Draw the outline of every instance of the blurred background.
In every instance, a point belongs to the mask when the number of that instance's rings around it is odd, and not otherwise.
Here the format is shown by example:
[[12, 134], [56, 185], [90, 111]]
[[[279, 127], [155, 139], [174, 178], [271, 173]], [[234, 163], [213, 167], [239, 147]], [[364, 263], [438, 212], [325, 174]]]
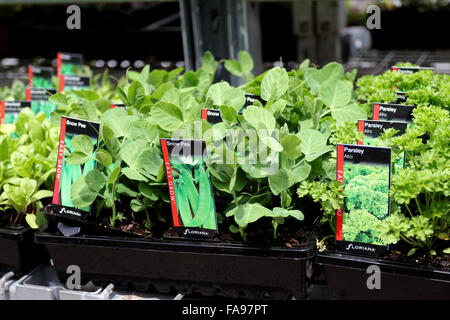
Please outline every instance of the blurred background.
[[[0, 85], [8, 84], [14, 79], [23, 79], [27, 78], [26, 67], [29, 63], [46, 66], [55, 65], [56, 51], [83, 53], [86, 62], [96, 73], [108, 68], [111, 74], [121, 75], [129, 67], [138, 69], [149, 63], [153, 67], [169, 69], [183, 65], [188, 69], [197, 67], [204, 51], [209, 50], [219, 59], [236, 58], [238, 50], [248, 50], [255, 59], [255, 73], [260, 72], [275, 65], [282, 64], [288, 68], [294, 68], [306, 58], [319, 65], [332, 61], [343, 62], [347, 69], [358, 68], [359, 74], [380, 73], [398, 61], [407, 61], [424, 66], [434, 66], [437, 72], [450, 72], [450, 37], [445, 36], [450, 27], [450, 0], [295, 0], [291, 1], [261, 0], [168, 0], [162, 1], [74, 0], [70, 2], [54, 0], [0, 0]], [[77, 4], [81, 9], [81, 30], [67, 30], [67, 6]], [[381, 30], [368, 30], [365, 25], [368, 17], [367, 7], [374, 4], [381, 8]]]

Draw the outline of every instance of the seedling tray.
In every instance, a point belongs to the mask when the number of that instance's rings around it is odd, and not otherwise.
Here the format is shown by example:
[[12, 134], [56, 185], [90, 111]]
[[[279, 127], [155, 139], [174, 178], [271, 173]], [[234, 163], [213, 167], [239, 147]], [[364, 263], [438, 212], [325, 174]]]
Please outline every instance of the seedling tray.
[[[316, 262], [324, 268], [327, 282], [329, 297], [331, 299], [344, 300], [364, 299], [362, 300], [401, 300], [405, 299], [420, 300], [450, 300], [450, 270], [445, 270], [413, 264], [378, 258], [372, 258], [361, 256], [357, 256], [335, 252], [324, 252], [316, 254]], [[367, 268], [372, 265], [380, 267], [380, 278], [381, 290], [374, 289], [369, 290], [367, 284], [367, 280], [373, 273], [367, 274]]]
[[82, 283], [89, 281], [101, 286], [112, 282], [117, 289], [144, 291], [152, 289], [165, 293], [175, 291], [184, 294], [198, 293], [207, 296], [216, 295], [235, 298], [306, 299], [306, 264], [315, 255], [315, 238], [302, 246], [291, 248], [279, 247], [261, 248], [238, 244], [229, 244], [195, 240], [139, 239], [93, 236], [81, 236], [65, 237], [55, 233], [43, 232], [35, 235], [37, 243], [46, 244], [61, 282], [69, 276], [66, 272], [68, 266], [76, 265], [80, 266]]
[[43, 245], [37, 245], [33, 240], [33, 230], [27, 227], [12, 229], [0, 228], [0, 274], [5, 273], [12, 270], [18, 278], [19, 277], [35, 268], [49, 257]]

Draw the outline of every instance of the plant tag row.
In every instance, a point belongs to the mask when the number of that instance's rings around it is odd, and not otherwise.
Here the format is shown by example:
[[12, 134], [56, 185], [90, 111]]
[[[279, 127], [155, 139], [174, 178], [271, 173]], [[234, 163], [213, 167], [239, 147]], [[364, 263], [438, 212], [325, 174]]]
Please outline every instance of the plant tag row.
[[[376, 103], [373, 106], [373, 120], [358, 120], [358, 130], [363, 133], [363, 139], [359, 140], [357, 145], [349, 145], [343, 144], [337, 146], [337, 159], [336, 178], [343, 184], [346, 195], [343, 208], [339, 209], [336, 214], [336, 239], [338, 248], [343, 251], [351, 253], [375, 256], [381, 255], [387, 248], [380, 233], [382, 221], [389, 215], [390, 209], [389, 189], [392, 172], [392, 148], [377, 147], [378, 140], [385, 130], [392, 128], [397, 131], [396, 136], [403, 135], [412, 122], [414, 106], [394, 104]], [[406, 166], [406, 157], [404, 153], [394, 164], [395, 171]]]

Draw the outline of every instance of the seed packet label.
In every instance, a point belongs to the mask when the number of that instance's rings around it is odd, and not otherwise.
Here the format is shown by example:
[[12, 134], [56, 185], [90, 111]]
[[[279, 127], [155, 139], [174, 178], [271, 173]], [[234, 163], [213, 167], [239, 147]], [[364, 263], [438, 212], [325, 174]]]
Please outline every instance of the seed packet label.
[[77, 53], [73, 53], [59, 52], [57, 55], [57, 76], [66, 75], [78, 75], [82, 69], [83, 61], [83, 56]]
[[31, 103], [28, 101], [0, 101], [0, 123], [3, 124], [13, 124], [16, 120], [21, 110], [27, 107], [31, 109]]
[[413, 112], [416, 106], [412, 106], [397, 104], [373, 103], [373, 115], [372, 120], [393, 121], [397, 122], [401, 122], [412, 123], [413, 119]]
[[169, 189], [173, 221], [173, 225], [175, 229], [181, 237], [190, 238], [213, 238], [217, 232], [217, 219], [215, 205], [214, 195], [210, 176], [205, 164], [206, 146], [205, 142], [200, 140], [183, 140], [161, 139], [161, 144]]
[[245, 103], [243, 107], [240, 111], [240, 113], [242, 113], [250, 106], [254, 105], [256, 101], [260, 102], [262, 106], [263, 105], [265, 104], [265, 101], [259, 96], [247, 93], [245, 95]]
[[90, 77], [84, 76], [67, 76], [63, 75], [61, 76], [60, 77], [60, 91], [61, 93], [73, 90], [78, 90], [89, 89], [90, 85]]
[[53, 87], [52, 82], [52, 76], [54, 75], [53, 68], [49, 67], [44, 67], [38, 66], [30, 65], [28, 66], [29, 86], [31, 88], [51, 88]]
[[410, 74], [415, 73], [422, 70], [429, 70], [434, 71], [434, 68], [432, 67], [414, 67], [398, 66], [394, 66], [390, 68], [392, 69], [390, 70], [406, 74]]
[[119, 108], [123, 108], [127, 109], [129, 107], [124, 104], [118, 103], [114, 103], [116, 104], [111, 104], [110, 107], [110, 109]]
[[391, 171], [391, 149], [379, 147], [337, 144], [337, 164], [336, 179], [343, 184], [345, 193], [344, 206], [336, 212], [336, 240], [337, 246], [340, 250], [351, 253], [369, 255], [381, 255], [386, 249], [386, 245], [380, 235], [380, 226], [390, 213], [390, 203], [389, 194]]
[[[56, 167], [56, 175], [55, 179], [53, 199], [52, 203], [57, 212], [61, 217], [76, 220], [85, 220], [90, 215], [91, 207], [76, 208], [73, 202], [71, 192], [72, 186], [80, 176], [85, 176], [96, 167], [95, 152], [97, 148], [100, 125], [99, 123], [73, 118], [61, 117], [60, 136], [58, 147], [58, 153]], [[67, 157], [73, 152], [72, 140], [79, 135], [85, 135], [89, 137], [93, 147], [93, 153], [90, 160], [81, 165], [67, 164]]]
[[[386, 130], [392, 128], [398, 131], [394, 136], [398, 136], [402, 135], [406, 132], [408, 124], [405, 122], [390, 122], [386, 121], [364, 120], [358, 120], [358, 130], [364, 134], [363, 139], [358, 141], [358, 145], [362, 145], [375, 146], [378, 139], [384, 132]], [[394, 163], [395, 169], [395, 173], [400, 169], [405, 167], [406, 161], [405, 153]]]
[[56, 109], [56, 105], [50, 102], [48, 98], [52, 95], [56, 94], [56, 89], [49, 89], [27, 88], [26, 91], [26, 97], [27, 101], [31, 101], [31, 108], [33, 112], [37, 114], [37, 113], [42, 112], [46, 114], [47, 118], [49, 118], [52, 112]]
[[203, 108], [201, 111], [201, 118], [212, 124], [216, 124], [222, 122], [222, 119], [220, 110], [216, 109], [209, 109]]

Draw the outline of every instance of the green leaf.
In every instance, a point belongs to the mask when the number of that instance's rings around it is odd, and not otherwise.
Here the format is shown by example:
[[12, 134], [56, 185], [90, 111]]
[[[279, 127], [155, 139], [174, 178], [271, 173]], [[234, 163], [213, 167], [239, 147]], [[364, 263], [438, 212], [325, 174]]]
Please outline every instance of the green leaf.
[[121, 168], [120, 166], [117, 166], [111, 173], [108, 178], [108, 184], [113, 184], [116, 180], [117, 182], [118, 177], [120, 176]]
[[289, 175], [286, 169], [280, 169], [275, 175], [269, 176], [268, 180], [269, 184], [271, 190], [274, 195], [278, 195], [282, 192], [285, 191], [291, 186], [289, 180]]
[[128, 90], [127, 98], [128, 102], [130, 105], [139, 106], [142, 104], [145, 98], [145, 90], [141, 83], [138, 81], [133, 81]]
[[91, 190], [96, 192], [98, 193], [104, 187], [106, 182], [106, 178], [103, 173], [96, 169], [89, 171], [86, 175], [85, 181], [88, 186]]
[[58, 106], [62, 106], [64, 107], [68, 105], [69, 103], [67, 100], [65, 95], [61, 93], [57, 93], [49, 97], [49, 101], [54, 104]]
[[299, 210], [289, 210], [289, 215], [294, 218], [300, 221], [303, 221], [304, 219], [304, 214]]
[[130, 105], [130, 103], [128, 101], [127, 96], [123, 89], [119, 87], [117, 88], [119, 96], [122, 101], [125, 105]]
[[147, 181], [147, 178], [145, 177], [141, 174], [135, 169], [131, 168], [124, 168], [123, 170], [122, 168], [122, 173], [128, 178], [132, 180], [141, 181]]
[[213, 55], [210, 51], [206, 51], [203, 56], [202, 58], [202, 62], [201, 69], [207, 72], [209, 75], [214, 76], [214, 73], [215, 75], [217, 69], [218, 63], [215, 59]]
[[309, 177], [310, 174], [312, 169], [311, 165], [306, 162], [302, 161], [294, 166], [289, 172], [290, 185], [291, 184], [298, 183], [305, 180]]
[[237, 227], [233, 224], [229, 226], [229, 228], [230, 232], [234, 233], [238, 233], [240, 232], [238, 227]]
[[91, 90], [87, 90], [85, 89], [83, 90], [74, 90], [70, 92], [72, 92], [79, 97], [85, 99], [92, 101], [94, 101], [100, 98], [100, 96], [95, 92]]
[[322, 155], [335, 149], [332, 145], [327, 145], [327, 138], [319, 131], [311, 129], [300, 130], [299, 136], [301, 140], [301, 144], [300, 147], [302, 152], [305, 156], [305, 160], [309, 162], [313, 161]]
[[144, 210], [146, 206], [138, 199], [132, 199], [130, 203], [130, 208], [135, 212], [139, 212]]
[[450, 254], [450, 247], [445, 249], [444, 248], [443, 253], [447, 254]]
[[226, 60], [224, 65], [227, 71], [228, 71], [232, 74], [238, 77], [242, 77], [243, 73], [241, 66], [241, 65], [238, 61], [234, 60]]
[[253, 204], [246, 203], [248, 204], [240, 205], [231, 210], [227, 212], [226, 217], [234, 216], [236, 222], [240, 228], [246, 228], [249, 223], [252, 223], [263, 217], [273, 217], [273, 212], [257, 203], [251, 203]]
[[93, 151], [93, 143], [92, 138], [86, 135], [82, 134], [78, 135], [77, 135], [71, 140], [73, 150], [76, 152], [79, 152], [85, 155], [90, 156], [92, 155]]
[[416, 253], [417, 249], [418, 248], [413, 248], [409, 250], [407, 254], [408, 257], [414, 255]]
[[83, 153], [79, 152], [73, 152], [66, 158], [67, 164], [72, 165], [79, 165], [84, 164], [91, 159], [91, 157]]
[[24, 197], [26, 199], [30, 198], [35, 192], [37, 187], [37, 181], [33, 179], [25, 178], [21, 180], [20, 185], [20, 192]]
[[289, 159], [295, 160], [296, 159], [300, 157], [302, 153], [300, 147], [301, 141], [299, 137], [293, 134], [291, 134], [284, 136], [280, 141], [285, 153]]
[[142, 140], [137, 140], [126, 144], [121, 148], [120, 155], [121, 157], [124, 161], [129, 167], [138, 167], [138, 157], [147, 147], [148, 149], [148, 144], [146, 141]]
[[77, 208], [82, 208], [90, 206], [94, 202], [97, 197], [97, 193], [90, 189], [86, 182], [86, 176], [80, 176], [73, 184], [70, 192], [73, 204]]
[[338, 124], [346, 122], [351, 122], [355, 123], [359, 120], [362, 120], [367, 119], [367, 115], [366, 111], [362, 107], [355, 105], [349, 105], [341, 107], [332, 110], [332, 116], [336, 121]]
[[206, 95], [207, 100], [212, 101], [213, 105], [218, 107], [226, 105], [233, 107], [236, 111], [240, 111], [240, 109], [244, 106], [245, 102], [245, 93], [241, 90], [237, 88], [231, 87], [225, 80], [220, 82], [212, 85], [209, 89]]
[[120, 184], [120, 182], [117, 186], [117, 191], [120, 195], [121, 194], [131, 197], [137, 197], [138, 195], [139, 194], [123, 184]]
[[139, 185], [139, 192], [147, 198], [153, 201], [157, 201], [159, 198], [158, 193], [154, 191], [154, 189], [144, 182], [140, 182]]
[[40, 190], [36, 192], [31, 196], [30, 202], [35, 202], [40, 200], [44, 198], [48, 198], [53, 196], [53, 191], [47, 190]]
[[327, 79], [343, 79], [345, 74], [344, 68], [342, 64], [335, 62], [331, 62], [323, 67], [321, 70], [322, 76]]
[[331, 79], [323, 83], [320, 88], [319, 95], [320, 99], [324, 102], [324, 104], [333, 109], [339, 107], [345, 106], [351, 101], [352, 89], [353, 88], [352, 83], [348, 81]]
[[229, 106], [223, 105], [225, 106], [220, 106], [220, 110], [221, 116], [224, 121], [227, 121], [233, 124], [237, 122], [237, 116], [238, 114], [235, 108]]
[[108, 166], [111, 165], [112, 161], [112, 157], [111, 156], [106, 150], [102, 149], [97, 151], [96, 152], [96, 160], [104, 166], [106, 167], [110, 167]]
[[276, 120], [271, 112], [260, 107], [254, 106], [250, 106], [244, 111], [243, 116], [246, 121], [255, 129], [266, 129], [270, 135], [275, 128], [276, 124]]
[[27, 214], [25, 218], [26, 220], [26, 221], [30, 227], [30, 228], [35, 229], [39, 229], [39, 227], [36, 220], [36, 216], [33, 214]]
[[244, 51], [240, 51], [238, 55], [239, 55], [239, 60], [242, 72], [245, 73], [249, 73], [253, 70], [254, 66], [254, 63], [252, 57], [248, 52]]
[[165, 102], [159, 102], [153, 106], [150, 112], [151, 116], [154, 120], [154, 122], [158, 124], [162, 129], [170, 132], [174, 131], [179, 128], [183, 125], [183, 114], [180, 108], [173, 104]]
[[262, 130], [260, 131], [258, 131], [258, 135], [260, 142], [261, 142], [271, 149], [277, 152], [281, 152], [284, 150], [282, 145], [275, 139], [273, 137], [268, 135], [266, 131]]
[[102, 114], [102, 120], [103, 124], [107, 126], [111, 131], [114, 136], [118, 138], [123, 137], [128, 135], [131, 125], [135, 121], [135, 117], [129, 116], [127, 111], [123, 108], [115, 108], [107, 111]]
[[289, 85], [289, 77], [285, 69], [279, 67], [275, 67], [266, 72], [262, 81], [261, 86], [261, 98], [266, 101], [278, 99], [284, 95], [288, 89]]

